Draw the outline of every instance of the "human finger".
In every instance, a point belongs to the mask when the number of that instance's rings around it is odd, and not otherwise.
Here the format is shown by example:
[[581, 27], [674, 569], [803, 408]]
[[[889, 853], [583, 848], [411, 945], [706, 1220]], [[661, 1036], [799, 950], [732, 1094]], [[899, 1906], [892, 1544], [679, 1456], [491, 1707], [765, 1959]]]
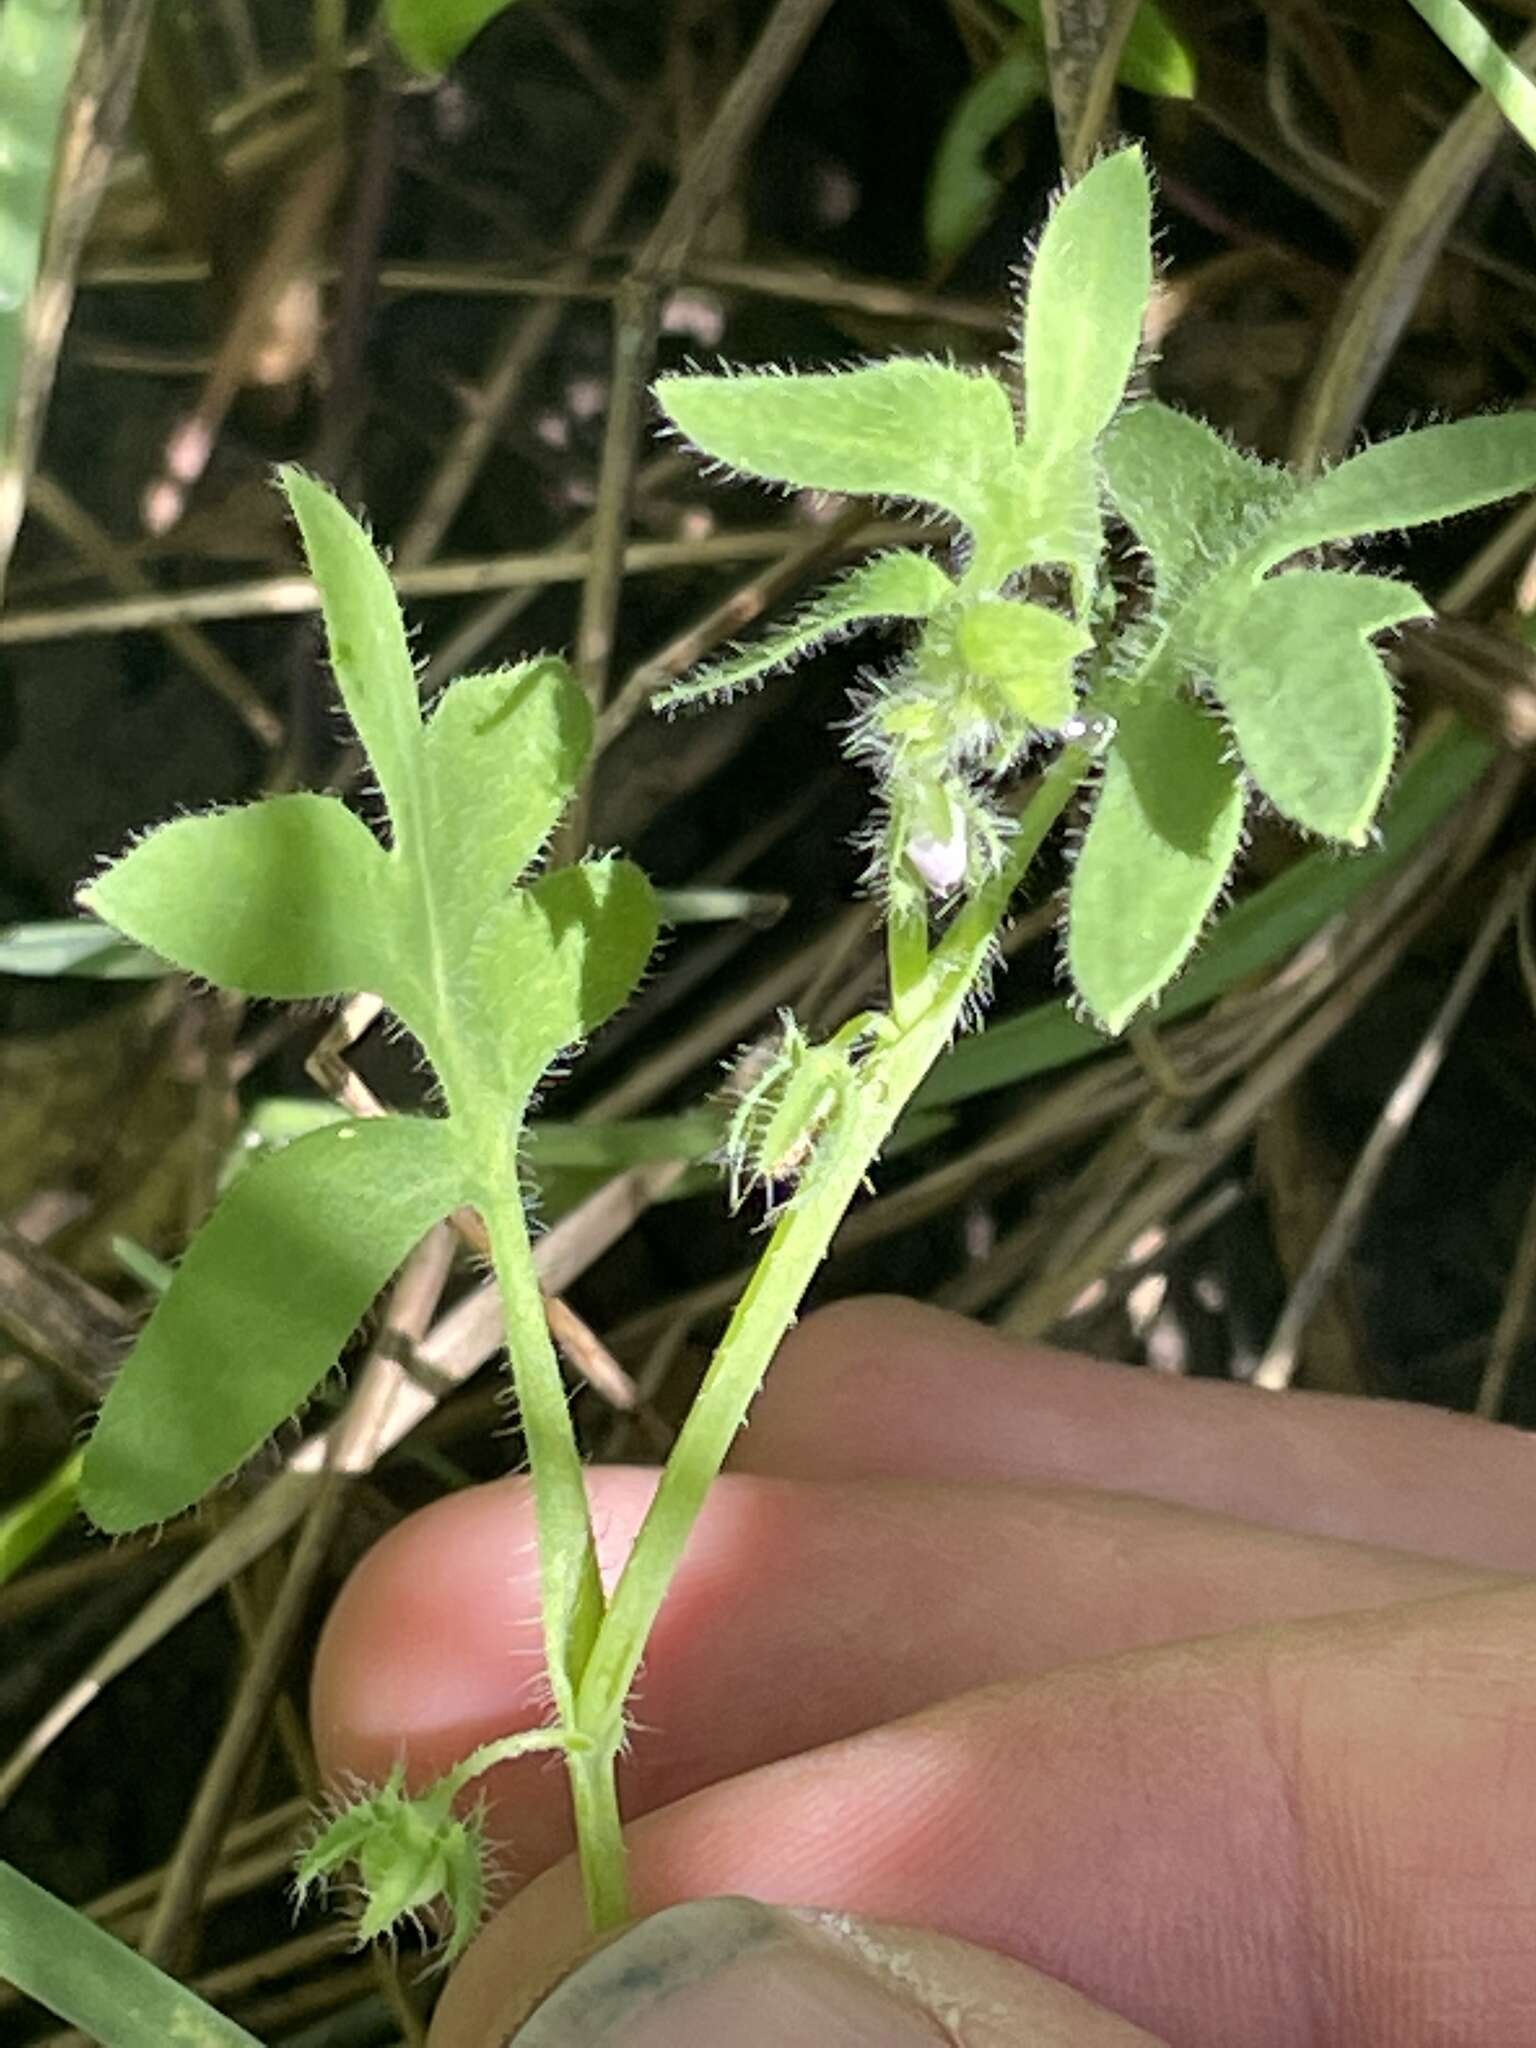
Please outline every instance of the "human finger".
[[1220, 1381], [1178, 1379], [1018, 1342], [965, 1318], [893, 1296], [836, 1303], [808, 1318], [783, 1345], [731, 1460], [736, 1470], [825, 1480], [876, 1477], [1034, 1480], [1134, 1492], [1292, 1529], [1520, 1571], [1536, 1569], [1536, 1522], [1525, 1510], [1536, 1479], [1536, 1442], [1523, 1431], [1418, 1405], [1302, 1392], [1275, 1394]]
[[[1519, 1587], [1264, 1629], [1077, 1666], [948, 1701], [919, 1715], [710, 1788], [639, 1821], [629, 1835], [637, 1909], [648, 1913], [684, 1899], [731, 1892], [927, 1927], [1024, 1962], [1183, 2048], [1526, 2048], [1536, 1999], [1536, 1588]], [[481, 2045], [516, 1984], [546, 1982], [582, 1944], [580, 1887], [567, 1861], [521, 1892], [476, 1943], [445, 1993], [437, 2039]]]
[[504, 2007], [472, 2035], [450, 2020], [434, 2030], [434, 2048], [721, 2048], [806, 2048], [1021, 2048], [1158, 2048], [1150, 2036], [1048, 1979], [991, 1952], [915, 1929], [889, 1927], [832, 1914], [799, 1914], [737, 1898], [692, 1901], [647, 1918], [599, 1948], [542, 1997], [516, 1987]]
[[[659, 1619], [632, 1706], [634, 1722], [621, 1785], [627, 1813], [637, 1815], [730, 1775], [908, 1714], [957, 1692], [1141, 1645], [1220, 1632], [1252, 1622], [1409, 1600], [1487, 1582], [1465, 1568], [1260, 1528], [1153, 1501], [1070, 1490], [880, 1482], [829, 1485], [728, 1475], [712, 1493]], [[414, 1782], [429, 1781], [485, 1740], [546, 1718], [533, 1522], [527, 1485], [516, 1480], [452, 1495], [405, 1522], [366, 1557], [331, 1612], [317, 1656], [311, 1709], [317, 1749], [327, 1774], [377, 1781], [404, 1755]], [[488, 1780], [494, 1831], [519, 1877], [545, 1867], [570, 1845], [568, 1802], [559, 1766], [522, 1760]], [[609, 1577], [627, 1550], [656, 1483], [653, 1472], [604, 1467], [589, 1477]]]

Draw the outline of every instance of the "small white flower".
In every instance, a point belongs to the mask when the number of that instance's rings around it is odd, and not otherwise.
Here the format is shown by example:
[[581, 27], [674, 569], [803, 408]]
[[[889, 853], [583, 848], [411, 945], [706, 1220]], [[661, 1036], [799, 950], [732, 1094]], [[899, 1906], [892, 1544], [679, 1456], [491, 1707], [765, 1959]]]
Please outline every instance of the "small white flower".
[[948, 828], [942, 835], [931, 831], [917, 832], [908, 839], [905, 851], [909, 861], [933, 896], [939, 899], [951, 895], [966, 878], [969, 856], [969, 838], [965, 814], [953, 798], [948, 797]]

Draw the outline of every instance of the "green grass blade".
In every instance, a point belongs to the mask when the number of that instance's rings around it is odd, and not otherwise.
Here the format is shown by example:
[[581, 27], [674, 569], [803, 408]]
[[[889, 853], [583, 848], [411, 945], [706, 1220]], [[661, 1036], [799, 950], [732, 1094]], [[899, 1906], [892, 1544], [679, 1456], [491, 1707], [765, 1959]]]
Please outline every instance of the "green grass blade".
[[1529, 148], [1536, 152], [1536, 84], [1517, 66], [1463, 0], [1409, 0], [1412, 5], [1449, 50], [1492, 99]]
[[987, 160], [992, 146], [1031, 106], [1046, 96], [1049, 80], [1039, 32], [1019, 35], [992, 66], [982, 72], [955, 102], [934, 154], [925, 201], [924, 226], [929, 255], [940, 262], [956, 258], [968, 248], [993, 214], [1003, 191], [1002, 181]]
[[90, 918], [40, 920], [0, 928], [0, 973], [26, 977], [119, 980], [157, 979], [174, 970], [169, 963]]
[[256, 2038], [83, 1915], [38, 1886], [9, 1864], [0, 1863], [0, 1976], [106, 2048], [262, 2048]]
[[1120, 81], [1138, 91], [1162, 97], [1193, 99], [1198, 85], [1198, 67], [1193, 48], [1182, 40], [1162, 12], [1149, 0], [1142, 0], [1121, 51], [1118, 72]]
[[76, 1450], [57, 1467], [33, 1491], [0, 1514], [0, 1586], [10, 1580], [30, 1562], [71, 1519], [77, 1508], [83, 1452]]
[[0, 494], [14, 505], [14, 512], [0, 519], [4, 557], [19, 520], [31, 458], [30, 446], [18, 446], [19, 404], [28, 354], [34, 288], [38, 277], [48, 222], [59, 136], [80, 46], [84, 18], [81, 0], [7, 0], [0, 8]]

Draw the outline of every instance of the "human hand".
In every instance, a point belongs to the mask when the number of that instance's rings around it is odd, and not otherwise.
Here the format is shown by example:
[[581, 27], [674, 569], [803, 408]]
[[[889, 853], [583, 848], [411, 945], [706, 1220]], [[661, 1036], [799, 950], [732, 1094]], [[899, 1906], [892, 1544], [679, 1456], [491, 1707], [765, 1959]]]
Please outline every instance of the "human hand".
[[[517, 2039], [521, 2048], [703, 2048], [905, 2048], [905, 2043], [1063, 2048], [1526, 2048], [1536, 2036], [1536, 1590], [1513, 1575], [1536, 1569], [1536, 1447], [1522, 1433], [1422, 1409], [1169, 1380], [1010, 1343], [974, 1325], [907, 1302], [870, 1300], [814, 1315], [785, 1346], [730, 1471], [713, 1493], [656, 1630], [636, 1697], [633, 1751], [621, 1774], [639, 1911], [710, 1901], [645, 1923], [565, 1980]], [[400, 1755], [427, 1781], [482, 1740], [543, 1718], [532, 1527], [525, 1486], [515, 1480], [448, 1497], [391, 1532], [345, 1587], [321, 1643], [313, 1695], [324, 1768], [378, 1779]], [[449, 1982], [432, 2048], [498, 2048], [584, 1948], [562, 1773], [525, 1760], [490, 1780], [491, 1827], [521, 1885]], [[622, 1559], [654, 1475], [606, 1467], [590, 1477], [605, 1566]]]

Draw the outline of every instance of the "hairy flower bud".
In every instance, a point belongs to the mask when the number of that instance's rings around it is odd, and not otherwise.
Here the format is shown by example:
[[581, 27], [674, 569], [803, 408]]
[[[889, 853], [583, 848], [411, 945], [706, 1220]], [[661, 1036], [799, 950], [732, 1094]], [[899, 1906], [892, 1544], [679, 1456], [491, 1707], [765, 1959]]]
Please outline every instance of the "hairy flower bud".
[[969, 863], [969, 836], [965, 814], [953, 798], [946, 795], [947, 815], [939, 832], [929, 829], [916, 831], [906, 840], [906, 858], [935, 898], [945, 898], [953, 894], [965, 879]]
[[312, 1892], [325, 1890], [336, 1873], [351, 1864], [356, 1867], [364, 1899], [356, 1930], [359, 1947], [404, 1921], [418, 1926], [429, 1908], [448, 1922], [441, 1960], [445, 1966], [455, 1961], [477, 1930], [485, 1911], [487, 1850], [480, 1811], [461, 1818], [454, 1811], [455, 1778], [443, 1777], [413, 1798], [405, 1792], [403, 1767], [396, 1766], [383, 1786], [338, 1813], [315, 1837], [295, 1867], [295, 1892], [301, 1904]]

